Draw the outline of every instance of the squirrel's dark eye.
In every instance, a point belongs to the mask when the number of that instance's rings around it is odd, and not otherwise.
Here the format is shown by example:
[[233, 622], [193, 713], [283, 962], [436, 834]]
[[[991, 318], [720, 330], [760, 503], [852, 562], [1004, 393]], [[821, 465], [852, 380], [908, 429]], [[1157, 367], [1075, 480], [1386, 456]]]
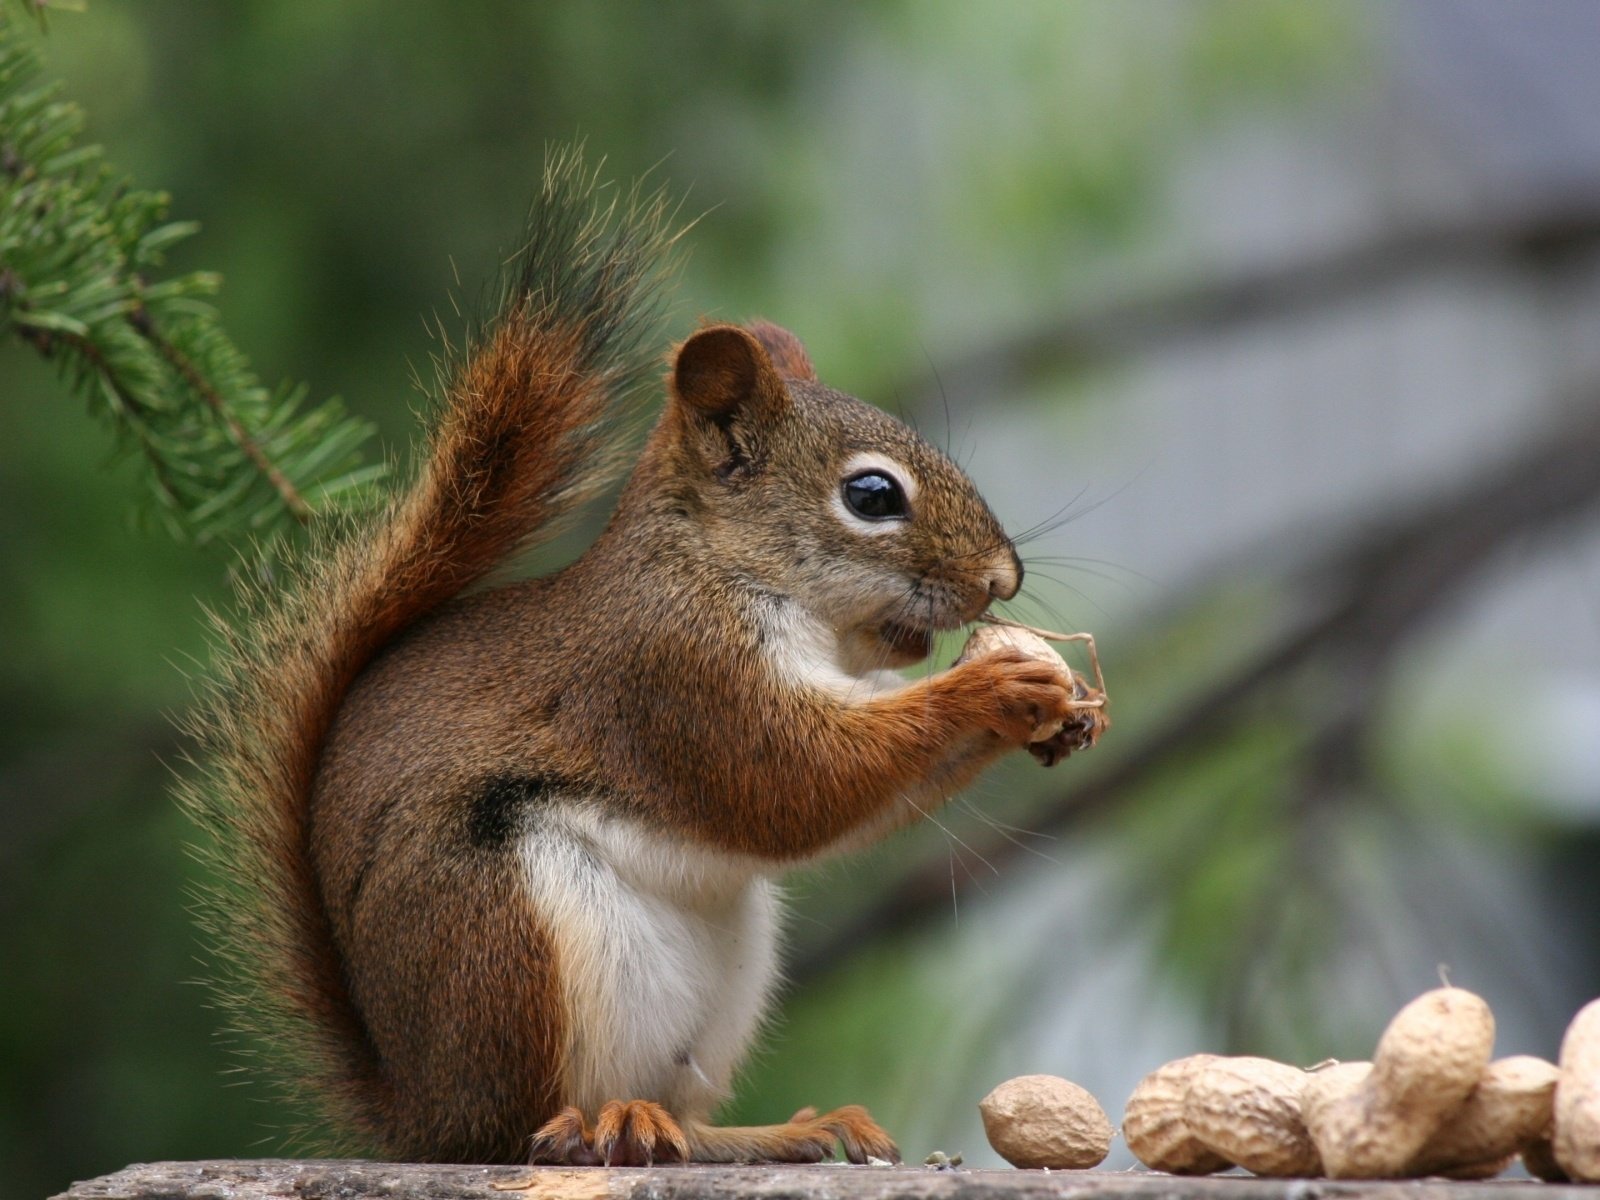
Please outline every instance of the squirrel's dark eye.
[[848, 508], [858, 516], [872, 520], [888, 519], [906, 515], [907, 508], [904, 494], [899, 484], [885, 474], [870, 471], [848, 478], [843, 484], [843, 495]]

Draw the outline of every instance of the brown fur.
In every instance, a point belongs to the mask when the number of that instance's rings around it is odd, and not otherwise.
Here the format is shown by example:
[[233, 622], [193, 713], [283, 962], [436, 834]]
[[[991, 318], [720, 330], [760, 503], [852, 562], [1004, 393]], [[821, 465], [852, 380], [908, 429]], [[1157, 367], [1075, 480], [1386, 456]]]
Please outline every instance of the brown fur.
[[808, 382], [816, 382], [817, 377], [815, 369], [802, 343], [793, 333], [768, 321], [759, 319], [747, 323], [745, 328], [763, 347], [776, 370], [785, 377]]
[[[556, 269], [543, 289], [528, 280], [454, 381], [419, 479], [375, 531], [334, 554], [272, 625], [267, 649], [243, 656], [257, 676], [248, 708], [219, 706], [220, 779], [242, 806], [231, 830], [261, 849], [236, 860], [267, 875], [262, 914], [233, 938], [266, 974], [281, 973], [276, 1002], [299, 1026], [323, 1102], [389, 1156], [452, 1161], [516, 1161], [533, 1137], [554, 1158], [814, 1159], [837, 1139], [853, 1158], [894, 1153], [888, 1136], [855, 1107], [760, 1129], [717, 1129], [703, 1112], [665, 1112], [648, 1097], [617, 1097], [591, 1129], [567, 1104], [561, 949], [533, 913], [515, 849], [522, 821], [551, 795], [572, 798], [695, 843], [778, 865], [813, 857], [904, 825], [956, 790], [1005, 749], [1025, 744], [1040, 722], [1070, 714], [1071, 691], [1060, 672], [1016, 656], [976, 660], [866, 700], [784, 678], [769, 639], [801, 613], [832, 634], [849, 674], [916, 661], [922, 634], [957, 627], [1018, 587], [1021, 571], [1010, 543], [967, 478], [939, 452], [879, 411], [818, 384], [798, 338], [774, 327], [705, 326], [675, 353], [668, 403], [603, 535], [575, 564], [552, 576], [461, 596], [604, 480], [602, 423], [620, 388], [604, 352], [615, 296], [574, 313]], [[889, 537], [864, 536], [833, 513], [847, 461], [864, 452], [886, 456], [916, 478], [911, 517]]]

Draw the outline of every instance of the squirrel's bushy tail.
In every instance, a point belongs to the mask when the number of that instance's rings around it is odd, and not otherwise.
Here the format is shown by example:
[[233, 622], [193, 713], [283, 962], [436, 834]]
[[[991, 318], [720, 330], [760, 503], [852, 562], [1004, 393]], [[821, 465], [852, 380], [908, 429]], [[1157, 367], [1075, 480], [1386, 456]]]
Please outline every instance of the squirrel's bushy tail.
[[397, 634], [529, 546], [547, 539], [576, 508], [616, 476], [616, 421], [631, 393], [654, 374], [659, 285], [672, 237], [662, 196], [608, 195], [574, 150], [551, 157], [523, 247], [508, 261], [501, 301], [492, 320], [443, 371], [438, 417], [414, 479], [376, 519], [337, 531], [315, 531], [310, 549], [293, 556], [278, 580], [252, 585], [237, 619], [219, 619], [216, 664], [187, 725], [197, 744], [193, 770], [180, 785], [181, 801], [209, 835], [198, 851], [212, 876], [200, 895], [201, 922], [223, 969], [218, 992], [236, 1030], [260, 1041], [266, 1067], [297, 1099], [348, 1131], [373, 1130], [382, 1116], [387, 1084], [345, 982], [307, 847], [310, 798], [322, 747], [343, 698], [357, 675]]

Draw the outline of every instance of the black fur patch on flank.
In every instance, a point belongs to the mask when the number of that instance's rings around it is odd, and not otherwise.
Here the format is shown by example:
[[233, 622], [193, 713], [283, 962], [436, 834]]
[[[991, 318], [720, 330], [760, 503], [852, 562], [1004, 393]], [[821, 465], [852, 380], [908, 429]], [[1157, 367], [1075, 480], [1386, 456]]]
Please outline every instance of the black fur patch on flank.
[[469, 844], [478, 849], [498, 849], [510, 841], [523, 829], [529, 808], [556, 795], [576, 790], [571, 782], [554, 775], [501, 775], [487, 778], [471, 797], [467, 813], [465, 830]]

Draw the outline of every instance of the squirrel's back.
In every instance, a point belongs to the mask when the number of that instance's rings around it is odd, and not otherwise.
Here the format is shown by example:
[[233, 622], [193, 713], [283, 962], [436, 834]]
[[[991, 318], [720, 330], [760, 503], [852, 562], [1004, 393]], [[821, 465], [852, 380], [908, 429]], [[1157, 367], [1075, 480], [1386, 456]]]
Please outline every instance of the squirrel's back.
[[337, 1125], [375, 1135], [390, 1124], [388, 1079], [352, 998], [309, 851], [312, 793], [327, 735], [356, 676], [399, 634], [523, 549], [549, 537], [576, 508], [617, 474], [616, 418], [630, 393], [653, 375], [657, 285], [669, 239], [661, 197], [605, 197], [577, 153], [553, 158], [529, 220], [527, 241], [509, 262], [497, 313], [452, 366], [415, 479], [376, 518], [338, 530], [314, 530], [311, 547], [284, 565], [288, 585], [261, 586], [246, 596], [242, 620], [221, 622], [213, 678], [190, 721], [199, 769], [182, 787], [182, 800], [209, 835], [200, 852], [214, 879], [201, 897], [202, 921], [226, 974], [219, 990], [237, 1031], [270, 1040], [273, 1072], [297, 1099], [319, 1108]]

